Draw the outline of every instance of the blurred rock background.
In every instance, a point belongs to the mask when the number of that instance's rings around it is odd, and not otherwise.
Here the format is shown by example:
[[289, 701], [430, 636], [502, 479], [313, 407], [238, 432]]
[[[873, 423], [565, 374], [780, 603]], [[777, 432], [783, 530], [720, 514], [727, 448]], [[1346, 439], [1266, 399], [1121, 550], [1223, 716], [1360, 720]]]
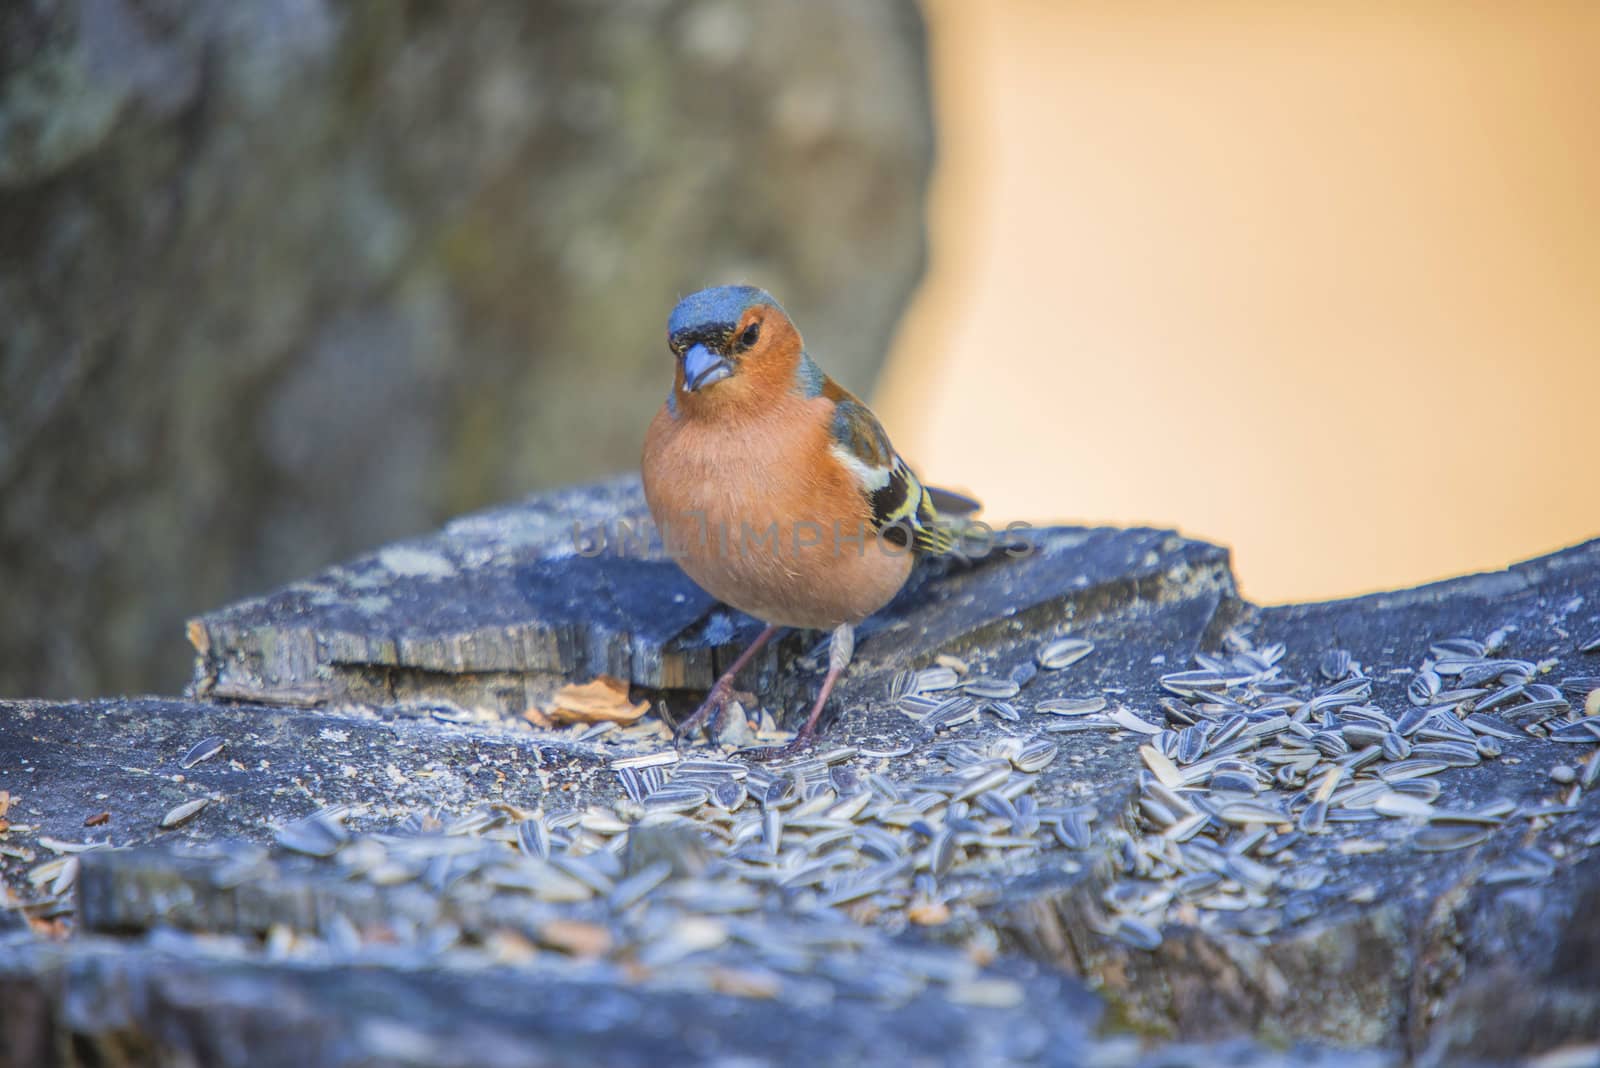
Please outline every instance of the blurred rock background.
[[924, 262], [923, 206], [933, 144], [922, 21], [912, 2], [639, 0], [528, 3], [289, 0], [12, 0], [0, 7], [0, 696], [50, 696], [175, 689], [188, 677], [183, 618], [482, 504], [635, 465], [643, 428], [665, 390], [664, 315], [678, 296], [708, 283], [749, 279], [778, 292], [834, 373], [854, 389], [868, 388]]

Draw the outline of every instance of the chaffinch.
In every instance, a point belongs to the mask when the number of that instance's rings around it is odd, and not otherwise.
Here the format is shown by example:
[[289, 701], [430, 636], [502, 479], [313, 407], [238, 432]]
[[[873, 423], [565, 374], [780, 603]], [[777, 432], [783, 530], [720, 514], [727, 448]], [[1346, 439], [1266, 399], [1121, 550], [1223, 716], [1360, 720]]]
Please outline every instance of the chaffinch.
[[854, 626], [890, 601], [908, 579], [915, 555], [948, 551], [954, 542], [947, 518], [975, 512], [977, 501], [923, 485], [895, 449], [871, 409], [828, 377], [807, 353], [794, 323], [768, 293], [751, 286], [720, 286], [695, 293], [678, 303], [668, 322], [668, 344], [676, 359], [672, 390], [647, 431], [642, 458], [643, 490], [665, 546], [695, 582], [717, 599], [768, 624], [715, 684], [700, 707], [679, 729], [681, 738], [718, 714], [729, 698], [736, 675], [784, 627], [832, 629], [828, 670], [809, 718], [784, 753], [802, 745], [812, 734], [833, 686], [853, 655]]

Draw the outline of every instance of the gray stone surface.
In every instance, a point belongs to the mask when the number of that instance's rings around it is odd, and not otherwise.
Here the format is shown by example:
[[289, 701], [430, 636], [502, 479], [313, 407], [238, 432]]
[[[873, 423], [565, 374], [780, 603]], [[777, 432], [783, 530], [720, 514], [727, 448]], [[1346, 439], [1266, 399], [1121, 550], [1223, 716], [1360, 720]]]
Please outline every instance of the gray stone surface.
[[[1600, 816], [1583, 782], [1599, 757], [1582, 718], [1599, 712], [1600, 654], [1580, 651], [1600, 635], [1600, 541], [1488, 575], [1332, 604], [1260, 608], [1237, 598], [1224, 550], [1156, 530], [1035, 530], [1029, 554], [930, 564], [869, 627], [810, 756], [696, 771], [690, 762], [726, 752], [699, 739], [675, 761], [660, 710], [682, 715], [749, 627], [689, 588], [671, 563], [646, 553], [575, 554], [569, 524], [638, 513], [637, 485], [622, 479], [480, 514], [195, 621], [196, 693], [188, 700], [0, 704], [10, 809], [3, 870], [28, 926], [0, 950], [10, 994], [30, 1008], [7, 1041], [103, 1040], [107, 1019], [199, 1048], [220, 1033], [265, 1034], [269, 998], [303, 1006], [313, 1033], [347, 997], [354, 1058], [383, 1050], [397, 1003], [449, 1006], [408, 1014], [420, 1063], [454, 1063], [461, 1017], [483, 1014], [485, 1042], [513, 1035], [551, 1063], [580, 1049], [624, 1062], [651, 1043], [685, 1058], [742, 1057], [773, 1063], [857, 1058], [881, 1041], [888, 1056], [946, 1063], [1269, 1063], [1276, 1056], [1239, 1038], [1328, 1044], [1283, 1055], [1285, 1063], [1498, 1063], [1600, 1040], [1600, 977], [1593, 964]], [[1328, 736], [1382, 714], [1408, 747], [1448, 745], [1453, 721], [1480, 705], [1502, 751], [1417, 777], [1438, 786], [1432, 803], [1395, 797], [1399, 759], [1361, 758], [1355, 776], [1318, 787], [1347, 755]], [[1203, 775], [1166, 802], [1159, 777], [1209, 765], [1174, 754], [1168, 769], [1141, 748], [1181, 745], [1175, 715], [1223, 729], [1239, 708], [1260, 737], [1226, 760], [1269, 770], [1310, 753], [1308, 778], [1243, 799]], [[522, 714], [557, 686], [605, 671], [622, 676], [655, 710], [628, 728], [535, 728]], [[758, 667], [741, 698], [761, 738], [783, 737], [757, 720], [794, 723], [822, 673], [811, 637], [797, 635]], [[1004, 706], [930, 709], [957, 689], [907, 703], [904, 672], [948, 665], [972, 678], [1020, 682]], [[728, 813], [696, 802], [669, 813], [629, 761], [661, 758], [662, 799], [700, 777], [743, 784]], [[1034, 670], [1040, 648], [1062, 636], [1093, 642], [1093, 652], [1062, 670]], [[491, 1007], [540, 1004], [553, 984], [573, 992], [560, 1021]], [[1162, 833], [1165, 803], [1197, 806], [1196, 837]], [[1483, 822], [1464, 847], [1425, 852], [1428, 835], [1469, 829], [1452, 810]], [[184, 770], [177, 760], [208, 735], [226, 739], [224, 752]], [[158, 826], [175, 805], [203, 796], [211, 803], [175, 830]], [[1340, 797], [1324, 827], [1300, 834], [1315, 796]], [[510, 1046], [472, 1049], [480, 1064], [517, 1063]], [[1148, 1050], [1091, 1034], [1099, 1030], [1162, 1039]], [[1104, 709], [1063, 716], [1058, 702], [1095, 696]], [[1241, 803], [1276, 806], [1284, 815], [1235, 821]], [[603, 1022], [607, 1037], [569, 1046], [565, 1034]], [[1458, 655], [1437, 643], [1459, 636], [1492, 648]], [[1178, 671], [1213, 672], [1188, 699]], [[171, 976], [218, 994], [185, 1001]], [[1381, 815], [1376, 796], [1425, 807]], [[1408, 693], [1434, 667], [1441, 693]], [[795, 1021], [838, 1020], [824, 1038]]]
[[0, 5], [0, 490], [0, 693], [16, 697], [173, 690], [186, 662], [168, 636], [184, 617], [498, 499], [634, 466], [644, 426], [665, 389], [664, 317], [678, 296], [706, 284], [750, 279], [781, 295], [825, 365], [852, 388], [868, 388], [924, 259], [923, 204], [933, 147], [922, 25], [914, 3], [795, 0], [502, 4], [333, 3], [328, 0], [19, 0]]

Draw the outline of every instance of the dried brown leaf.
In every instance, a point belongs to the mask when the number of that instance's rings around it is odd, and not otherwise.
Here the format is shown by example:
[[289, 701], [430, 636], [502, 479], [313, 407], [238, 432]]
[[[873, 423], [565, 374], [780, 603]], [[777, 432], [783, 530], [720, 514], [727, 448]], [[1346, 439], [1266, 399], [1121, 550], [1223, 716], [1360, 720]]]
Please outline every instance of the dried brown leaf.
[[588, 683], [568, 685], [554, 695], [549, 718], [557, 724], [611, 722], [630, 724], [642, 717], [650, 706], [645, 700], [635, 704], [628, 701], [628, 684], [609, 676], [600, 676]]

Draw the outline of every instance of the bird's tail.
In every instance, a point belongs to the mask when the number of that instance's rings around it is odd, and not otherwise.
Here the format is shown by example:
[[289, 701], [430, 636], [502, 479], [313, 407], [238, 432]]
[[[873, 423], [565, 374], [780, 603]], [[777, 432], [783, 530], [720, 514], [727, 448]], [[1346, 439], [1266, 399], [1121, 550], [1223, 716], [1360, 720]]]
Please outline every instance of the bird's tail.
[[925, 487], [931, 506], [938, 515], [949, 517], [962, 517], [974, 514], [982, 508], [981, 502], [971, 497], [946, 489], [931, 486]]

